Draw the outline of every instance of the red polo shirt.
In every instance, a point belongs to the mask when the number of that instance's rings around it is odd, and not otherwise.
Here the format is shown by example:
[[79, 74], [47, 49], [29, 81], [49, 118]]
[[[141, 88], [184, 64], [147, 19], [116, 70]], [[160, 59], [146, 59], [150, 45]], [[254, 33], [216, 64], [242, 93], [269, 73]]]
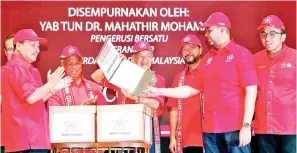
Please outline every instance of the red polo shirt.
[[263, 50], [254, 55], [259, 81], [258, 96], [256, 104], [254, 126], [256, 134], [296, 134], [296, 50], [290, 48], [283, 44], [283, 47], [278, 56], [271, 57], [268, 55], [266, 50]]
[[197, 79], [198, 83], [196, 88], [201, 91], [204, 91], [205, 100], [204, 109], [203, 132], [215, 133], [228, 132], [240, 130], [243, 124], [245, 97], [245, 86], [257, 85], [257, 76], [253, 61], [252, 62], [253, 58], [251, 52], [245, 48], [231, 41], [226, 46], [218, 51], [211, 49], [204, 57], [202, 61], [203, 70], [198, 74]]
[[[102, 93], [101, 89], [99, 85], [89, 80], [85, 79], [84, 78], [80, 84], [75, 83], [77, 82], [72, 82], [70, 87], [69, 87], [73, 97], [74, 103], [74, 105], [82, 105], [84, 100], [89, 99], [88, 92], [86, 85], [86, 83], [89, 83], [94, 94], [94, 96], [98, 96], [97, 99], [97, 105], [107, 105], [106, 101]], [[64, 89], [58, 91], [55, 95], [51, 96], [48, 101], [48, 106], [65, 106], [67, 105], [64, 94]]]
[[[200, 98], [201, 94], [185, 99], [182, 99], [182, 142], [183, 148], [191, 146], [201, 146], [203, 145], [202, 138], [202, 127], [201, 122], [202, 124], [201, 115], [201, 102]], [[195, 86], [196, 81], [195, 76], [200, 74], [199, 73], [199, 69], [201, 69], [201, 65], [199, 68], [199, 66], [191, 72], [187, 71], [186, 72], [184, 81], [184, 85]], [[178, 99], [174, 98], [168, 98], [167, 107], [169, 107], [169, 109], [173, 107], [178, 108]], [[181, 72], [175, 76], [174, 80], [172, 84], [172, 87], [178, 87], [180, 78], [183, 72]]]
[[8, 84], [4, 82], [10, 79], [8, 79], [9, 77], [10, 70], [4, 65], [5, 66], [1, 66], [1, 93], [0, 97], [1, 95], [0, 99], [1, 109], [0, 113], [1, 117], [0, 116], [1, 124], [1, 146], [4, 146], [5, 136], [5, 132], [4, 128], [6, 128], [8, 127], [3, 124], [2, 115], [2, 95], [4, 92], [8, 92], [7, 91], [6, 89], [9, 87], [7, 86]]
[[13, 55], [11, 60], [7, 62], [6, 66], [10, 71], [4, 79], [7, 80], [2, 80], [6, 89], [3, 91], [2, 89], [2, 115], [3, 125], [9, 128], [4, 128], [5, 136], [4, 144], [6, 152], [11, 152], [29, 149], [50, 149], [49, 132], [46, 115], [45, 103], [41, 100], [33, 104], [29, 104], [26, 99], [35, 92], [37, 88], [41, 87], [43, 85], [39, 71], [21, 57], [16, 55]]
[[[117, 100], [117, 104], [122, 104], [123, 98], [123, 94], [121, 94], [121, 89], [119, 87], [115, 86], [107, 81], [106, 79], [103, 79], [100, 84], [100, 85], [113, 89], [117, 90], [118, 95]], [[160, 96], [156, 97], [149, 97], [156, 100], [159, 102], [159, 106], [157, 110], [158, 117], [159, 115], [160, 117], [163, 113], [164, 109], [164, 101], [165, 97], [163, 96]], [[156, 78], [157, 80], [156, 87], [161, 88], [165, 88], [166, 86], [166, 81], [164, 77], [155, 73]], [[135, 104], [135, 101], [127, 98], [125, 101], [126, 104]]]

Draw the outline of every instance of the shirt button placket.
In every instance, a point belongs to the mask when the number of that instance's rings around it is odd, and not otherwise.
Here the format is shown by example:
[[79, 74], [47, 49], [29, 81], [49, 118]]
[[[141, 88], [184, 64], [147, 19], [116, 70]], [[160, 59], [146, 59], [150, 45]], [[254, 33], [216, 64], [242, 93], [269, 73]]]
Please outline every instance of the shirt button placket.
[[269, 81], [269, 83], [267, 87], [267, 129], [269, 133], [272, 133], [272, 128], [273, 130], [272, 125], [273, 125], [272, 122], [273, 119], [271, 118], [273, 117], [272, 114], [273, 113], [272, 110], [272, 102], [273, 86], [273, 82], [275, 75], [275, 65], [273, 60], [270, 68]]

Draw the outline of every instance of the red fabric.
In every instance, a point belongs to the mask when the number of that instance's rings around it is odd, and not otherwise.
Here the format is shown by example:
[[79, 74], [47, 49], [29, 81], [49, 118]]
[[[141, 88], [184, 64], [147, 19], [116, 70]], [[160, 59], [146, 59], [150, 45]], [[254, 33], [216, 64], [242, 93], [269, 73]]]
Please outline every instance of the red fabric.
[[279, 55], [272, 58], [267, 55], [267, 51], [263, 50], [258, 53], [254, 55], [256, 66], [257, 72], [259, 77], [259, 81], [258, 96], [256, 104], [254, 126], [256, 134], [296, 134], [296, 50], [290, 48], [284, 45]]
[[[97, 96], [97, 105], [107, 105], [107, 103], [102, 93], [101, 89], [99, 85], [89, 80], [83, 79], [83, 81], [79, 84], [77, 84], [74, 82], [73, 81], [70, 87], [70, 90], [72, 93], [73, 98], [75, 106], [76, 105], [82, 105], [84, 100], [91, 98], [88, 95], [87, 91], [86, 82], [88, 82], [91, 86], [93, 93], [94, 91], [94, 96]], [[65, 100], [64, 91], [65, 90], [60, 90], [54, 95], [49, 98], [48, 102], [48, 106], [66, 106], [67, 104]]]
[[203, 132], [215, 133], [228, 132], [238, 130], [240, 130], [243, 124], [244, 109], [245, 97], [245, 86], [257, 85], [257, 76], [251, 52], [242, 46], [238, 45], [232, 41], [223, 48], [218, 51], [211, 49], [205, 56], [201, 64], [205, 67], [197, 77], [198, 90], [204, 91], [205, 101], [204, 109]]
[[10, 128], [3, 128], [5, 135], [4, 139], [5, 151], [10, 152], [23, 150], [30, 149], [50, 149], [49, 134], [45, 105], [43, 101], [41, 100], [33, 104], [30, 104], [25, 100], [36, 91], [36, 89], [42, 86], [42, 82], [41, 77], [39, 71], [30, 64], [25, 61], [21, 56], [13, 55], [11, 61], [10, 59], [6, 65], [10, 72], [7, 77], [4, 77], [8, 80], [2, 80], [7, 88], [3, 91], [2, 89], [2, 115], [3, 125]]
[[[183, 148], [191, 146], [201, 146], [203, 145], [202, 138], [202, 127], [201, 122], [202, 124], [201, 115], [201, 106], [200, 95], [199, 95], [185, 99], [182, 99], [182, 136]], [[191, 72], [187, 71], [185, 76], [184, 85], [188, 85], [190, 86], [195, 85], [196, 81], [194, 77], [199, 74], [199, 69], [202, 69], [198, 66], [196, 69]], [[167, 107], [169, 107], [169, 109], [173, 107], [177, 108], [178, 106], [178, 99], [174, 98], [168, 98]], [[174, 80], [172, 84], [172, 87], [176, 87], [179, 85], [179, 81], [183, 71], [175, 76]]]

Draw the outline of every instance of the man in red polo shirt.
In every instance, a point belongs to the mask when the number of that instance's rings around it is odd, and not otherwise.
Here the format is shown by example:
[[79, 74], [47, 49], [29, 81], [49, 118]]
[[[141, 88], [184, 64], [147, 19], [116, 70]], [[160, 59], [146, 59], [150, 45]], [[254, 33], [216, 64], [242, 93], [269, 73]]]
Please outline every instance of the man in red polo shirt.
[[[139, 97], [129, 94], [127, 91], [123, 90], [121, 95], [121, 89], [111, 84], [105, 79], [104, 75], [100, 69], [99, 69], [92, 74], [92, 78], [97, 82], [103, 86], [117, 90], [118, 94], [118, 98], [117, 104], [132, 104], [139, 103], [146, 104], [151, 107], [154, 108], [153, 119], [153, 143], [150, 150], [151, 153], [160, 153], [161, 150], [160, 145], [160, 129], [158, 117], [162, 115], [164, 107], [164, 96], [150, 97]], [[151, 69], [153, 55], [153, 51], [152, 48], [148, 42], [140, 41], [135, 43], [133, 47], [132, 62], [136, 63], [138, 65], [147, 70]], [[154, 86], [162, 88], [165, 87], [165, 78], [162, 76], [155, 73], [155, 74], [151, 82], [151, 86]]]
[[201, 92], [204, 92], [205, 98], [203, 120], [203, 140], [206, 153], [217, 153], [222, 152], [237, 153], [241, 152], [246, 153], [250, 153], [251, 129], [250, 125], [253, 117], [256, 97], [257, 95], [257, 76], [251, 52], [245, 48], [235, 43], [230, 37], [231, 24], [227, 16], [220, 12], [212, 13], [204, 24], [206, 31], [205, 35], [212, 48], [204, 57], [201, 63], [204, 68], [199, 73], [196, 77], [197, 83], [193, 86], [188, 85], [175, 88], [167, 89], [166, 88], [160, 89], [152, 87], [145, 91], [148, 95], [162, 95], [177, 98], [187, 98], [196, 95]]
[[283, 23], [277, 16], [271, 15], [264, 18], [258, 29], [260, 33], [260, 39], [265, 49], [254, 55], [256, 68], [257, 70], [259, 81], [258, 96], [256, 104], [254, 126], [256, 136], [255, 136], [258, 147], [259, 153], [296, 153], [296, 50], [286, 46], [284, 42], [286, 38], [285, 28]]
[[48, 106], [59, 106], [82, 105], [94, 105], [107, 104], [101, 90], [100, 86], [96, 83], [91, 81], [84, 78], [82, 73], [83, 69], [83, 60], [78, 48], [70, 45], [70, 46], [65, 47], [62, 52], [60, 57], [62, 66], [65, 68], [65, 72], [67, 76], [70, 76], [73, 80], [73, 81], [70, 86], [63, 89], [59, 91], [48, 100]]
[[43, 85], [39, 71], [30, 64], [35, 62], [38, 54], [39, 54], [39, 43], [45, 40], [38, 37], [32, 29], [24, 29], [17, 32], [14, 39], [15, 51], [11, 58], [4, 67], [1, 75], [2, 77], [2, 85], [4, 90], [1, 90], [2, 100], [2, 122], [5, 127], [3, 132], [5, 133], [4, 144], [6, 152], [47, 152], [50, 147], [48, 126], [46, 118], [45, 102], [55, 91], [65, 87], [69, 83], [66, 77], [66, 84], [65, 82], [61, 84], [61, 79], [63, 82], [64, 70], [61, 66], [52, 73], [49, 70], [47, 77], [47, 84]]
[[[167, 106], [170, 110], [170, 115], [169, 119], [170, 125], [170, 143], [169, 148], [172, 153], [203, 153], [201, 115], [201, 94], [185, 99], [168, 98]], [[195, 84], [196, 82], [194, 77], [200, 72], [201, 67], [199, 67], [200, 59], [202, 53], [202, 49], [200, 40], [194, 35], [187, 35], [181, 40], [181, 44], [179, 50], [187, 65], [185, 69], [181, 72], [176, 75], [173, 82], [172, 87]]]
[[[12, 34], [10, 35], [6, 38], [4, 42], [5, 42], [4, 45], [4, 52], [6, 56], [8, 62], [8, 60], [10, 60], [13, 53], [14, 49], [13, 41], [15, 34]], [[2, 132], [3, 131], [2, 128], [6, 127], [1, 123], [1, 148], [1, 153], [4, 153], [5, 152], [5, 148], [2, 144], [3, 144], [4, 136], [4, 132]], [[1, 111], [2, 113], [2, 109], [1, 98], [0, 96], [0, 103], [1, 107], [0, 114], [2, 117]], [[1, 66], [1, 70], [2, 72], [2, 68]]]

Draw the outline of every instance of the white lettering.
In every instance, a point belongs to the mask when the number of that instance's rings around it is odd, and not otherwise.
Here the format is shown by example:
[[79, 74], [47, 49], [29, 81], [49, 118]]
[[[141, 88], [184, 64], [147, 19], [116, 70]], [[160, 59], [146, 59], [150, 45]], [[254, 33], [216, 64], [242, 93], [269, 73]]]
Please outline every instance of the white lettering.
[[91, 22], [87, 21], [86, 24], [86, 31], [102, 31], [102, 29], [100, 27], [100, 23], [98, 22]]
[[105, 22], [105, 31], [137, 31], [158, 31], [158, 22], [141, 22], [137, 21], [135, 22]]
[[197, 26], [200, 24], [197, 22], [161, 22], [161, 31], [202, 31], [204, 30], [200, 27], [202, 26]]
[[59, 23], [57, 22], [51, 22], [53, 23], [46, 21], [44, 22], [39, 22], [39, 23], [41, 27], [42, 31], [58, 31], [59, 29]]
[[110, 17], [156, 17], [157, 15], [157, 8], [119, 8], [115, 7], [109, 8], [98, 8], [84, 7], [86, 8], [80, 7], [78, 8], [70, 7], [68, 9], [68, 16], [71, 17], [101, 17], [105, 16]]
[[112, 42], [133, 42], [133, 37], [134, 39], [133, 35], [91, 35], [90, 42], [104, 42], [109, 39]]

